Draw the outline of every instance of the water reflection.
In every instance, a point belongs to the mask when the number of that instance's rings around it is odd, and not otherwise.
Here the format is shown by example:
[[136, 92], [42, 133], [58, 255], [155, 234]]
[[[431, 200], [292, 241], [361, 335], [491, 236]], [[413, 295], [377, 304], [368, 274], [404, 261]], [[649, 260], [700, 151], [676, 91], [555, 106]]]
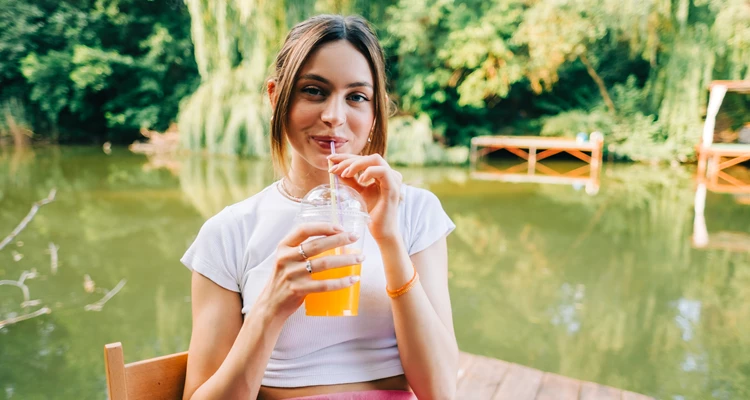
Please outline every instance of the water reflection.
[[533, 164], [526, 162], [510, 166], [497, 163], [493, 164], [481, 163], [472, 167], [471, 178], [477, 180], [484, 180], [514, 183], [530, 183], [560, 185], [570, 185], [577, 190], [584, 189], [585, 193], [592, 196], [599, 192], [600, 182], [601, 164], [597, 163], [593, 165], [567, 162], [558, 162], [549, 166], [538, 163]]
[[[690, 169], [637, 166], [605, 166], [596, 197], [572, 186], [476, 180], [465, 168], [402, 169], [405, 181], [435, 191], [458, 228], [449, 238], [450, 285], [457, 336], [461, 349], [567, 375], [671, 399], [750, 398], [750, 254], [719, 249], [696, 249], [692, 247], [695, 189]], [[0, 280], [18, 279], [23, 271], [37, 270], [38, 277], [26, 281], [33, 299], [39, 299], [52, 313], [0, 328], [0, 398], [101, 399], [104, 395], [102, 345], [122, 340], [129, 361], [187, 349], [190, 328], [189, 273], [177, 262], [205, 219], [228, 205], [255, 193], [274, 180], [270, 163], [194, 156], [150, 162], [116, 147], [108, 157], [98, 149], [36, 149], [11, 171], [14, 154], [0, 153], [0, 239], [17, 225], [32, 204], [57, 187], [57, 200], [42, 208], [27, 228], [0, 253]], [[713, 231], [749, 232], [750, 209], [729, 195], [707, 191], [704, 216]], [[0, 320], [22, 310], [19, 289], [2, 285], [0, 289]], [[124, 279], [128, 283], [98, 311], [86, 311], [85, 306], [98, 302]], [[57, 274], [52, 273], [49, 243], [57, 247]], [[17, 261], [11, 251], [24, 255]]]
[[[720, 231], [709, 235], [705, 214], [706, 200], [708, 191], [715, 193], [726, 193], [731, 194], [737, 204], [747, 205], [750, 198], [750, 181], [735, 180], [729, 184], [720, 184], [713, 180], [699, 179], [696, 187], [694, 201], [694, 214], [692, 243], [696, 248], [705, 249], [711, 248], [742, 252], [750, 252], [750, 232]], [[726, 177], [731, 172], [747, 174], [747, 169], [736, 167], [729, 171], [720, 173]]]

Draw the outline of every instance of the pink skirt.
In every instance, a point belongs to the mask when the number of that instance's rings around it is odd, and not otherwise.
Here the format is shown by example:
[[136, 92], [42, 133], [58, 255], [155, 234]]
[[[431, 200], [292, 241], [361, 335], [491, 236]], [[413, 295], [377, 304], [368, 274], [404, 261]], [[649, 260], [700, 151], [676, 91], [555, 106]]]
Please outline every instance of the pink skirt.
[[412, 392], [396, 390], [367, 390], [369, 391], [347, 392], [299, 397], [287, 400], [416, 400], [417, 398]]

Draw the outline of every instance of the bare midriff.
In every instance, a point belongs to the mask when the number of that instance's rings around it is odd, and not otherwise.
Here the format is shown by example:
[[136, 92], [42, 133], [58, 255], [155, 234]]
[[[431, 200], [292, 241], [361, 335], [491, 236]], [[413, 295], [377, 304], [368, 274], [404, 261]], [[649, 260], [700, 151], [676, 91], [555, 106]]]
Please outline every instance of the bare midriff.
[[258, 398], [260, 400], [277, 400], [316, 395], [346, 392], [350, 392], [374, 390], [398, 390], [411, 391], [404, 374], [392, 377], [377, 380], [365, 382], [331, 385], [313, 386], [294, 388], [285, 388], [261, 386]]

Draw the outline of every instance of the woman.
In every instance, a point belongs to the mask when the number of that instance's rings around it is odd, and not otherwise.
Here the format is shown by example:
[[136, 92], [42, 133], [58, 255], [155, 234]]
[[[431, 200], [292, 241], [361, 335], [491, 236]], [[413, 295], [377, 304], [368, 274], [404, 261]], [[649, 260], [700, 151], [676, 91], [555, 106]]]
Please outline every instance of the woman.
[[[181, 261], [192, 270], [193, 323], [184, 399], [414, 399], [451, 399], [455, 393], [458, 353], [453, 327], [448, 289], [446, 236], [454, 227], [433, 193], [401, 184], [401, 175], [389, 167], [382, 155], [385, 151], [388, 112], [383, 51], [368, 24], [361, 18], [324, 15], [305, 20], [291, 30], [275, 62], [275, 74], [266, 85], [274, 112], [271, 137], [274, 163], [283, 178], [248, 199], [228, 207], [207, 221]], [[328, 182], [329, 160], [334, 164], [329, 170], [363, 195], [371, 218], [362, 255], [332, 255], [309, 260], [313, 256], [357, 240], [353, 235], [332, 224], [294, 224], [300, 198], [312, 188]], [[359, 317], [307, 317], [302, 306], [306, 294], [340, 289], [360, 281], [358, 276], [322, 281], [312, 280], [309, 268], [314, 272], [358, 263], [363, 256]], [[334, 142], [337, 154], [331, 156], [330, 143]]]

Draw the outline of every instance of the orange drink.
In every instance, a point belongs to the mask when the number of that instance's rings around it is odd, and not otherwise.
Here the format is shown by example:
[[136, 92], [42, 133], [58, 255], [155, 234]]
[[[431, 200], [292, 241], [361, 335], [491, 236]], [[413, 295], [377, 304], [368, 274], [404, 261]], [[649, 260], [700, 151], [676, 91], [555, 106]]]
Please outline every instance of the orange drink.
[[[360, 282], [356, 282], [354, 285], [338, 290], [326, 292], [308, 294], [305, 299], [305, 308], [307, 316], [357, 316], [358, 312], [360, 285]], [[314, 273], [312, 274], [312, 278], [316, 280], [323, 280], [343, 278], [354, 275], [360, 275], [361, 271], [361, 263]], [[310, 258], [313, 259], [336, 254], [341, 254], [341, 251], [348, 254], [355, 254], [361, 252], [357, 249], [340, 248], [329, 250], [321, 254]]]
[[[312, 259], [339, 254], [362, 254], [364, 250], [364, 242], [368, 224], [370, 220], [364, 200], [356, 190], [346, 185], [337, 183], [332, 177], [333, 183], [328, 185], [320, 185], [309, 191], [301, 201], [300, 210], [295, 219], [297, 223], [326, 222], [332, 222], [342, 227], [345, 232], [355, 233], [360, 237], [356, 241], [311, 257]], [[332, 291], [307, 294], [304, 303], [307, 316], [324, 316], [337, 317], [357, 316], [358, 312], [360, 289], [359, 281], [348, 287]], [[326, 280], [343, 278], [355, 275], [361, 275], [361, 263], [312, 273], [311, 278], [315, 280]], [[316, 237], [310, 237], [309, 240], [316, 240]]]

